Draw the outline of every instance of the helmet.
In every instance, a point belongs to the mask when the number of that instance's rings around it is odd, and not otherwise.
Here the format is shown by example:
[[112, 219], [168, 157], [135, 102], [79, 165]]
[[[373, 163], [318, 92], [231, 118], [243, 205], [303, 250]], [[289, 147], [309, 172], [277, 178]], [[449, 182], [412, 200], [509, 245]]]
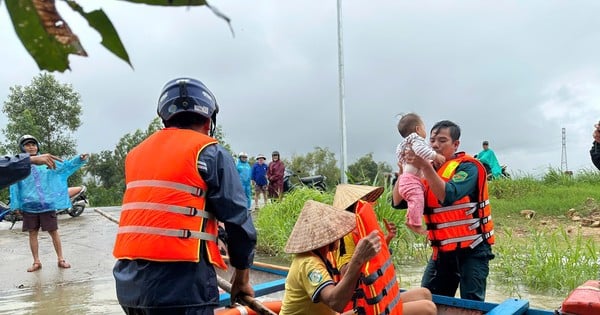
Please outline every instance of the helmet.
[[238, 157], [242, 158], [240, 157], [248, 157], [247, 153], [246, 153], [242, 151], [242, 153], [241, 151], [238, 155]]
[[177, 78], [166, 83], [161, 92], [158, 102], [157, 112], [160, 118], [164, 121], [168, 121], [175, 115], [184, 112], [195, 113], [210, 119], [213, 121], [213, 129], [216, 122], [216, 116], [219, 110], [216, 99], [210, 90], [201, 82], [195, 79], [189, 78]]
[[273, 151], [272, 154], [273, 157], [275, 155], [280, 156], [279, 152], [277, 151]]
[[23, 135], [23, 136], [19, 138], [18, 143], [21, 152], [25, 153], [24, 145], [26, 142], [30, 142], [33, 141], [38, 149], [39, 152], [39, 142], [34, 136], [30, 135]]

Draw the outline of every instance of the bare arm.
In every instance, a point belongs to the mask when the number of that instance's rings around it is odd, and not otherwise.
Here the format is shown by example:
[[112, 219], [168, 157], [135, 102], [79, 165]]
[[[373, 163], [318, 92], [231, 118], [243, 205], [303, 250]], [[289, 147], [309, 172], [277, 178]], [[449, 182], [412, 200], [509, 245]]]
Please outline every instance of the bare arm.
[[231, 302], [233, 303], [240, 297], [246, 295], [254, 298], [254, 291], [252, 287], [249, 282], [249, 276], [250, 268], [246, 269], [235, 269], [234, 273], [232, 277], [232, 283], [230, 295], [231, 297]]
[[47, 167], [51, 169], [55, 169], [56, 167], [55, 161], [61, 161], [63, 160], [59, 158], [50, 154], [43, 154], [41, 155], [31, 156], [30, 158], [31, 164], [40, 165], [47, 165]]
[[377, 231], [373, 231], [368, 235], [360, 240], [357, 245], [351, 260], [347, 265], [345, 273], [340, 282], [336, 285], [329, 285], [322, 289], [319, 295], [319, 299], [324, 303], [337, 312], [342, 312], [354, 293], [355, 286], [361, 274], [361, 269], [364, 263], [365, 263], [377, 254], [381, 249], [381, 239], [379, 236]]

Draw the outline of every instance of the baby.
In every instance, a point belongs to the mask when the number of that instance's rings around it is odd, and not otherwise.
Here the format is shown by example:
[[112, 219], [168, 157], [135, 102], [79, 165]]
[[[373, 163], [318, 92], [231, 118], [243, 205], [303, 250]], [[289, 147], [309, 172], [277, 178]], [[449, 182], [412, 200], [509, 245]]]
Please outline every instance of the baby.
[[398, 189], [400, 196], [408, 203], [407, 218], [406, 226], [414, 232], [420, 234], [425, 234], [426, 230], [422, 225], [422, 219], [424, 208], [424, 188], [421, 181], [421, 170], [412, 165], [407, 163], [405, 157], [405, 152], [410, 149], [418, 156], [427, 160], [433, 160], [436, 165], [442, 165], [445, 161], [444, 156], [437, 154], [425, 140], [426, 134], [425, 126], [420, 116], [414, 113], [408, 113], [400, 118], [398, 125], [398, 131], [404, 139], [397, 147], [396, 152], [399, 162], [402, 167], [402, 173], [399, 178]]

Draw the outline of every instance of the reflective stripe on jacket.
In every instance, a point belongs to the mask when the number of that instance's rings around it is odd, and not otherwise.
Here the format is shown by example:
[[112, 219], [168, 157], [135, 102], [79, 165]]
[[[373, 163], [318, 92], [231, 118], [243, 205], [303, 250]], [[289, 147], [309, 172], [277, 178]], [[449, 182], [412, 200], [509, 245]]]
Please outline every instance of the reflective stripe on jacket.
[[382, 247], [379, 253], [369, 261], [364, 264], [362, 268], [362, 274], [359, 280], [359, 285], [353, 297], [354, 307], [355, 311], [359, 314], [381, 314], [402, 315], [402, 302], [400, 298], [400, 290], [391, 256], [371, 203], [360, 200], [356, 204], [357, 233], [354, 233], [356, 245], [360, 239], [375, 230], [377, 231], [381, 240]]
[[428, 235], [431, 245], [434, 249], [434, 259], [437, 251], [447, 252], [462, 248], [473, 248], [485, 241], [491, 245], [494, 241], [493, 223], [491, 214], [485, 168], [479, 161], [461, 152], [457, 157], [446, 162], [436, 173], [446, 182], [450, 181], [453, 177], [459, 164], [465, 162], [470, 162], [477, 166], [478, 173], [477, 186], [477, 200], [473, 200], [467, 195], [448, 206], [442, 207], [429, 187], [425, 182], [426, 205], [424, 211], [424, 218], [427, 225]]
[[218, 227], [217, 222], [213, 215], [205, 210], [205, 198], [207, 186], [199, 174], [197, 160], [200, 152], [208, 145], [218, 143], [215, 139], [191, 130], [171, 128], [166, 128], [155, 133], [128, 153], [125, 164], [126, 178], [126, 187], [117, 237], [113, 254], [118, 259], [143, 259], [153, 261], [181, 261], [198, 262], [200, 258], [200, 246], [206, 246], [209, 262], [219, 268], [226, 269], [226, 265], [221, 257], [217, 244]]

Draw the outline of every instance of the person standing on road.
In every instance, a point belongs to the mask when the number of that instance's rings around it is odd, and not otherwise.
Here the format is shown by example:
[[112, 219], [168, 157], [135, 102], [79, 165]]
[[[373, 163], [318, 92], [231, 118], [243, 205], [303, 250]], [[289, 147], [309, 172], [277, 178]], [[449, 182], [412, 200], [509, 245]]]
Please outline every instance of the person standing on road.
[[213, 138], [219, 108], [214, 96], [202, 82], [191, 78], [179, 78], [167, 82], [160, 94], [157, 111], [165, 127], [151, 135], [128, 153], [125, 163], [125, 175], [126, 189], [113, 254], [118, 260], [113, 269], [118, 300], [126, 314], [156, 315], [161, 314], [176, 314], [212, 315], [219, 299], [215, 267], [223, 269], [227, 268], [220, 254], [217, 242], [218, 230], [217, 221], [223, 222], [226, 231], [230, 262], [235, 269], [232, 276], [231, 301], [235, 302], [242, 295], [255, 296], [249, 281], [249, 268], [253, 262], [256, 240], [256, 231], [248, 211], [246, 198], [231, 154]]
[[236, 165], [236, 168], [240, 177], [241, 183], [245, 193], [247, 200], [248, 210], [252, 209], [251, 208], [252, 198], [251, 175], [252, 169], [248, 161], [248, 155], [244, 152], [240, 152], [238, 156], [238, 161]]
[[[68, 268], [72, 266], [64, 259], [61, 241], [58, 231], [57, 210], [66, 209], [72, 206], [68, 192], [67, 178], [88, 162], [88, 154], [82, 154], [64, 162], [55, 161], [55, 169], [49, 168], [45, 165], [39, 166], [30, 166], [30, 176], [10, 186], [10, 210], [15, 211], [21, 211], [23, 216], [22, 231], [29, 233], [29, 243], [33, 258], [33, 264], [26, 271], [31, 272], [39, 270], [43, 267], [39, 257], [39, 245], [38, 238], [39, 230], [47, 231], [51, 237], [58, 260], [57, 264], [59, 268]], [[21, 151], [27, 153], [31, 156], [37, 156], [39, 152], [39, 141], [31, 135], [24, 135], [19, 140], [19, 147]]]
[[[427, 288], [434, 294], [454, 297], [459, 284], [461, 298], [481, 301], [485, 299], [486, 283], [489, 272], [489, 261], [494, 258], [491, 246], [494, 242], [494, 234], [485, 168], [478, 160], [462, 152], [457, 152], [460, 142], [460, 127], [451, 121], [445, 120], [437, 123], [432, 127], [430, 134], [430, 142], [433, 149], [446, 158], [446, 162], [436, 170], [430, 162], [419, 157], [410, 151], [406, 153], [407, 162], [411, 163], [422, 170], [425, 180], [425, 205], [424, 216], [428, 231], [428, 238], [433, 249], [433, 253], [428, 263], [420, 285]], [[406, 204], [399, 195], [397, 186], [393, 190], [393, 208], [405, 208]]]
[[278, 151], [272, 151], [272, 161], [269, 163], [267, 173], [267, 178], [269, 182], [268, 190], [269, 192], [269, 197], [273, 199], [279, 199], [282, 197], [283, 189], [283, 181], [285, 169], [285, 165], [280, 159], [280, 155]]
[[595, 128], [593, 134], [593, 139], [594, 139], [590, 153], [591, 160], [598, 170], [600, 170], [600, 121], [599, 123], [594, 125]]
[[265, 163], [266, 157], [262, 154], [258, 154], [256, 161], [252, 169], [251, 177], [255, 192], [254, 193], [254, 204], [255, 210], [259, 210], [258, 203], [259, 195], [263, 195], [264, 203], [266, 206], [268, 197], [267, 196], [268, 182], [266, 174], [267, 174], [267, 166]]

